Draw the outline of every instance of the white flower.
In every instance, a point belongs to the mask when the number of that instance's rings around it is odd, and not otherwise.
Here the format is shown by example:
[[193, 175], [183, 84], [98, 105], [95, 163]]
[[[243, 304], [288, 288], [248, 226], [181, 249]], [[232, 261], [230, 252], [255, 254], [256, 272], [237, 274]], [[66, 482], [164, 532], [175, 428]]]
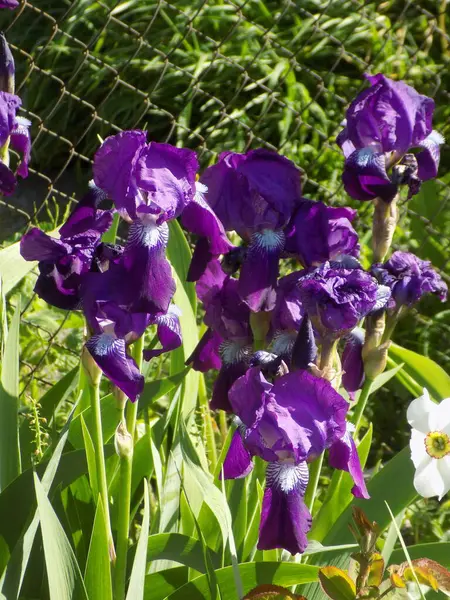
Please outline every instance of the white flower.
[[443, 399], [439, 405], [430, 400], [428, 392], [425, 388], [422, 396], [414, 400], [410, 405], [407, 412], [407, 419], [412, 428], [410, 444], [412, 460], [416, 469], [414, 480], [414, 486], [418, 493], [425, 498], [437, 496], [441, 499], [450, 489], [450, 398]]

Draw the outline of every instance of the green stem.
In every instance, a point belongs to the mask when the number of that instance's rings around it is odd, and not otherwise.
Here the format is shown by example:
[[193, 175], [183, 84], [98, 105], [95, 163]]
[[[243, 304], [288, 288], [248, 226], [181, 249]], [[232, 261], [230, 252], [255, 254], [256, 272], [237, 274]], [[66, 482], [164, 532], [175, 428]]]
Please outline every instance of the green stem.
[[228, 433], [228, 431], [227, 416], [225, 411], [220, 411], [219, 418], [219, 427], [222, 439], [222, 443], [224, 443], [227, 437]]
[[[120, 455], [119, 483], [118, 504], [117, 539], [117, 558], [115, 567], [114, 590], [114, 594], [115, 600], [123, 600], [125, 597], [127, 569], [127, 557], [129, 540], [130, 518], [131, 492], [133, 452], [133, 447], [137, 416], [138, 401], [134, 402], [128, 402], [126, 408], [126, 428], [131, 437], [132, 443], [129, 449]], [[133, 344], [133, 356], [140, 371], [142, 364], [143, 336]]]
[[319, 368], [322, 370], [328, 367], [333, 367], [335, 357], [335, 353], [337, 346], [337, 340], [324, 339], [321, 344], [320, 361]]
[[367, 377], [364, 383], [356, 406], [355, 407], [352, 421], [355, 426], [354, 438], [356, 438], [360, 427], [363, 414], [371, 391], [373, 380]]
[[201, 373], [199, 379], [199, 404], [201, 413], [204, 420], [204, 435], [206, 442], [206, 446], [207, 456], [209, 460], [209, 464], [210, 472], [214, 474], [217, 462], [217, 453], [211, 412], [209, 406], [204, 377]]
[[91, 403], [91, 409], [93, 417], [93, 442], [95, 453], [96, 472], [99, 491], [103, 507], [105, 521], [105, 525], [108, 537], [109, 552], [112, 561], [115, 557], [115, 553], [110, 522], [109, 504], [104, 451], [103, 437], [101, 419], [100, 392], [100, 385], [101, 377], [100, 375], [95, 383], [88, 378]]
[[312, 515], [312, 512], [317, 492], [319, 482], [320, 478], [321, 470], [324, 458], [324, 453], [323, 453], [311, 464], [309, 472], [309, 481], [307, 489], [305, 494], [304, 501], [310, 512]]

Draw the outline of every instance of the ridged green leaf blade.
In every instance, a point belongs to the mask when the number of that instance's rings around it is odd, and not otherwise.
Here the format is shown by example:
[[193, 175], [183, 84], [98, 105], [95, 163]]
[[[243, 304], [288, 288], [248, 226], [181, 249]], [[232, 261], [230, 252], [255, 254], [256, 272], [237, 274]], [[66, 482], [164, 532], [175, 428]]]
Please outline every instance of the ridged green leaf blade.
[[50, 598], [52, 600], [88, 600], [88, 596], [85, 588], [80, 570], [73, 551], [62, 526], [57, 517], [48, 499], [45, 491], [37, 475], [34, 475], [35, 488], [41, 527]]
[[4, 490], [12, 480], [19, 475], [21, 470], [20, 455], [19, 428], [18, 412], [19, 404], [19, 332], [21, 305], [19, 297], [8, 333], [2, 358], [0, 388], [0, 491]]
[[146, 563], [147, 551], [150, 522], [150, 508], [148, 484], [147, 480], [144, 480], [144, 509], [142, 525], [132, 569], [126, 600], [143, 600], [144, 596], [144, 591], [146, 571]]
[[84, 578], [86, 589], [90, 600], [112, 600], [112, 587], [110, 561], [108, 546], [108, 534], [105, 527], [104, 512], [100, 496], [99, 495], [94, 521], [88, 555]]

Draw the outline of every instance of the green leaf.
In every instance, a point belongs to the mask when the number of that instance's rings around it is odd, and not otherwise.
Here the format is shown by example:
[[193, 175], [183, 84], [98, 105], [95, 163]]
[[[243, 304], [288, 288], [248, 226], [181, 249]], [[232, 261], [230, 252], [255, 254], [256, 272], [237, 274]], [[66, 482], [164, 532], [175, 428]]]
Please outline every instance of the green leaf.
[[156, 380], [145, 383], [143, 391], [139, 398], [138, 412], [140, 413], [149, 407], [155, 402], [170, 392], [182, 383], [187, 374], [191, 370], [188, 368], [184, 368], [179, 372], [164, 378], [165, 379]]
[[169, 240], [167, 250], [167, 254], [170, 262], [176, 271], [191, 305], [193, 311], [196, 311], [197, 301], [195, 288], [195, 284], [187, 281], [187, 275], [192, 256], [190, 249], [183, 231], [176, 220], [169, 221]]
[[42, 534], [45, 560], [51, 600], [88, 600], [88, 598], [79, 567], [71, 546], [57, 517], [48, 499], [45, 491], [37, 475], [34, 475], [35, 488]]
[[[9, 514], [11, 507], [14, 507], [14, 519], [0, 519], [0, 534], [6, 542], [9, 548], [13, 549], [19, 539], [29, 517], [35, 501], [34, 497], [30, 492], [33, 486], [33, 469], [28, 469], [12, 482], [0, 495], [0, 515]], [[59, 486], [63, 489], [75, 481], [81, 476], [87, 473], [86, 455], [84, 449], [62, 454], [54, 479], [52, 488]], [[41, 462], [36, 468], [37, 473], [40, 477], [51, 463]], [[115, 455], [114, 445], [104, 446], [105, 458]]]
[[353, 581], [346, 572], [333, 566], [321, 568], [319, 572], [319, 579], [323, 589], [328, 596], [333, 600], [354, 600], [356, 596], [356, 589]]
[[102, 242], [106, 244], [106, 243], [115, 244], [117, 235], [118, 228], [120, 221], [120, 215], [116, 212], [113, 217], [112, 223], [109, 229], [103, 234], [102, 238]]
[[95, 515], [84, 578], [86, 589], [90, 600], [112, 600], [112, 587], [110, 561], [108, 547], [108, 534], [105, 526], [104, 513], [101, 498], [99, 495]]
[[[429, 559], [434, 560], [446, 568], [450, 568], [450, 542], [437, 542], [435, 543], [418, 544], [416, 545], [408, 546], [407, 549], [411, 559], [413, 560], [425, 557]], [[403, 549], [397, 549], [392, 552], [389, 562], [389, 564], [400, 564], [405, 561], [405, 555]]]
[[19, 406], [19, 330], [21, 305], [19, 297], [9, 330], [1, 366], [0, 397], [0, 491], [4, 490], [8, 484], [21, 473], [20, 454], [18, 410]]
[[231, 521], [231, 517], [228, 506], [224, 501], [220, 490], [214, 485], [212, 476], [203, 469], [199, 458], [196, 453], [190, 438], [183, 426], [181, 432], [181, 447], [183, 458], [183, 479], [188, 500], [195, 516], [198, 518], [203, 502], [205, 502], [211, 510], [217, 521], [221, 531], [224, 546], [230, 530], [232, 526]]
[[[260, 584], [271, 584], [283, 586], [289, 586], [318, 581], [318, 567], [300, 564], [276, 562], [251, 562], [238, 564], [245, 594]], [[206, 576], [202, 575], [184, 585], [168, 596], [168, 600], [205, 600], [208, 596], [208, 584]], [[236, 600], [236, 592], [232, 566], [216, 570], [216, 574], [221, 594], [221, 600]], [[147, 576], [144, 600], [162, 600], [161, 596], [152, 595], [152, 590], [150, 586], [151, 580]]]
[[[391, 519], [384, 501], [388, 502], [395, 516], [404, 508], [410, 505], [417, 495], [413, 485], [414, 467], [410, 457], [410, 448], [406, 447], [388, 462], [372, 479], [367, 486], [370, 496], [370, 500], [355, 499], [352, 504], [360, 507], [370, 521], [376, 521], [382, 531], [390, 525]], [[338, 519], [324, 539], [326, 545], [349, 543], [353, 541], [352, 535], [348, 529], [348, 525], [352, 518], [350, 505]]]
[[[118, 408], [116, 400], [112, 394], [109, 394], [100, 399], [101, 418], [103, 437], [105, 444], [113, 437], [122, 415], [121, 409]], [[70, 427], [69, 440], [72, 445], [78, 449], [84, 448], [84, 441], [81, 420], [82, 416], [89, 432], [93, 432], [93, 420], [91, 407], [89, 406], [82, 411], [73, 419]]]
[[80, 417], [85, 450], [86, 450], [86, 454], [90, 484], [94, 498], [98, 497], [98, 487], [96, 465], [95, 452], [93, 444], [92, 439], [86, 425], [82, 413]]
[[2, 281], [3, 294], [7, 295], [38, 263], [34, 261], [25, 261], [20, 254], [20, 242], [17, 242], [5, 248], [0, 250], [0, 278]]
[[39, 403], [41, 404], [40, 413], [41, 417], [45, 417], [49, 422], [61, 403], [65, 401], [76, 387], [78, 382], [79, 368], [77, 365], [61, 379], [54, 384], [40, 399]]
[[[336, 470], [333, 474], [326, 498], [313, 522], [313, 526], [309, 535], [309, 539], [321, 542], [339, 517], [352, 500], [353, 496], [351, 492], [354, 483], [350, 475]], [[357, 448], [362, 468], [365, 465], [370, 448], [372, 439], [372, 426], [370, 426]]]
[[[180, 588], [188, 582], [190, 575], [192, 575], [188, 567], [182, 566], [169, 568], [147, 575], [145, 581], [144, 600], [164, 600], [173, 592]], [[209, 597], [205, 596], [204, 600]]]
[[[180, 322], [183, 342], [181, 347], [171, 353], [171, 375], [177, 374], [184, 369], [185, 363], [198, 343], [198, 332], [196, 318], [197, 303], [194, 284], [186, 281], [191, 257], [191, 253], [183, 232], [177, 221], [173, 220], [169, 224], [170, 233], [167, 251], [168, 257], [174, 269], [174, 276], [177, 288], [174, 297], [174, 302], [181, 311]], [[182, 413], [185, 420], [193, 418], [197, 403], [199, 374], [192, 370], [186, 375], [183, 383], [182, 402]]]
[[450, 377], [439, 365], [429, 358], [397, 345], [393, 343], [389, 350], [389, 356], [397, 363], [404, 363], [403, 371], [416, 382], [422, 391], [423, 387], [427, 388], [431, 396], [437, 401], [450, 397]]
[[[202, 573], [206, 573], [206, 569], [204, 561], [204, 551], [202, 543], [197, 539], [177, 533], [154, 534], [148, 538], [147, 562], [151, 562], [157, 560], [168, 560], [175, 561]], [[221, 556], [209, 547], [208, 550], [214, 567], [217, 568], [220, 564]]]
[[142, 525], [136, 551], [135, 558], [133, 564], [126, 600], [143, 600], [144, 596], [144, 591], [146, 571], [146, 563], [147, 551], [150, 522], [150, 507], [148, 485], [147, 480], [144, 480], [144, 511]]
[[[36, 509], [33, 519], [25, 533], [19, 540], [15, 546], [5, 574], [2, 583], [2, 590], [10, 600], [18, 598], [20, 590], [31, 553], [36, 533], [39, 523], [39, 516]], [[45, 492], [48, 494], [54, 480], [61, 458], [64, 447], [68, 437], [68, 426], [71, 417], [70, 417], [62, 432], [60, 439], [46, 468], [42, 478], [42, 486]], [[26, 473], [24, 473], [17, 481], [24, 480]], [[31, 484], [31, 471], [29, 471], [29, 480]], [[12, 502], [15, 496], [10, 496]]]
[[385, 501], [386, 506], [389, 512], [393, 526], [396, 528], [398, 537], [403, 551], [412, 573], [412, 579], [416, 582], [417, 591], [422, 600], [425, 600], [425, 597], [419, 582], [419, 580], [411, 561], [411, 558], [409, 554], [405, 543], [399, 527], [396, 522], [395, 517], [387, 501]]

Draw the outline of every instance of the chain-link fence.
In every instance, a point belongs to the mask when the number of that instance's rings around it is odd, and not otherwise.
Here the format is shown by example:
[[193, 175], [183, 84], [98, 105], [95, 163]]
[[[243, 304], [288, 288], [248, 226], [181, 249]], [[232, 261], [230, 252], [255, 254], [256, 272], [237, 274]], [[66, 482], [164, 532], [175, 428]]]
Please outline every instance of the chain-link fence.
[[[445, 135], [450, 111], [449, 46], [447, 0], [366, 2], [359, 0], [175, 0], [58, 0], [24, 1], [16, 11], [1, 11], [1, 24], [15, 56], [17, 92], [23, 100], [22, 114], [31, 120], [33, 145], [30, 177], [19, 185], [16, 195], [0, 200], [1, 237], [6, 245], [17, 239], [31, 224], [51, 228], [60, 224], [71, 198], [79, 197], [91, 176], [92, 157], [100, 139], [121, 129], [140, 127], [149, 130], [149, 139], [195, 148], [204, 167], [215, 159], [217, 153], [227, 149], [238, 151], [260, 146], [278, 150], [296, 162], [303, 169], [304, 195], [329, 202], [349, 202], [339, 181], [343, 160], [335, 140], [346, 106], [364, 85], [363, 72], [382, 72], [388, 76], [405, 79], [423, 93], [433, 96], [436, 102], [435, 127]], [[51, 310], [31, 295], [33, 280], [21, 285], [25, 300], [22, 352], [25, 381], [51, 384], [58, 375], [58, 365], [75, 365], [81, 340], [80, 317]], [[450, 227], [450, 213], [448, 209], [450, 152], [443, 147], [440, 177], [405, 207], [399, 244], [407, 242], [449, 275], [447, 244]], [[402, 334], [414, 338], [408, 346], [430, 352], [434, 358], [447, 365], [445, 336], [450, 322], [446, 313], [431, 300], [432, 310], [425, 304]], [[360, 210], [360, 227], [369, 227], [370, 204]], [[428, 317], [439, 309], [437, 320]]]

